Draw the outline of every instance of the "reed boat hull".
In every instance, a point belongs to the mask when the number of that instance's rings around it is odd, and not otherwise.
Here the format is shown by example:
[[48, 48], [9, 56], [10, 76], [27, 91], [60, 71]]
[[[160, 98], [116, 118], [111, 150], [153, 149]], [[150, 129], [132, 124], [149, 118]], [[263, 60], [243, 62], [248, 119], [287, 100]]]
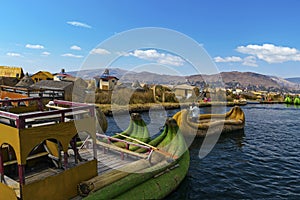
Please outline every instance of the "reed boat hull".
[[176, 113], [173, 117], [177, 122], [180, 128], [182, 133], [187, 136], [191, 136], [204, 137], [208, 135], [211, 135], [219, 133], [223, 134], [224, 133], [228, 133], [244, 129], [245, 121], [245, 116], [243, 110], [238, 106], [234, 106], [231, 110], [224, 114], [200, 114], [197, 122], [193, 122], [189, 116], [188, 110], [183, 110]]
[[[185, 177], [188, 171], [190, 158], [188, 150], [174, 163], [170, 163], [170, 165], [165, 167], [160, 170], [156, 170], [155, 173], [151, 172], [142, 174], [137, 174], [135, 173], [129, 174], [123, 178], [117, 180], [103, 188], [88, 195], [85, 199], [89, 200], [96, 199], [161, 199], [165, 197], [175, 190], [178, 187]], [[124, 184], [125, 181], [128, 184]]]

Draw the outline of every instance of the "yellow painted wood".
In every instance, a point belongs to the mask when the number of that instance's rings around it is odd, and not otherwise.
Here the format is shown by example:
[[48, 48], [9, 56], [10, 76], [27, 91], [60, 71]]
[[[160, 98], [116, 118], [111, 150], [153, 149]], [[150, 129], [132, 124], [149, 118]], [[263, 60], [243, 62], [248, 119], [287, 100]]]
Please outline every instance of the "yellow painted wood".
[[[48, 153], [46, 152], [40, 152], [42, 153], [38, 153], [31, 156], [27, 157], [27, 161], [30, 160], [34, 159], [48, 155]], [[4, 161], [4, 166], [7, 166], [12, 164], [16, 164], [17, 162], [17, 160], [13, 160], [5, 162]]]
[[17, 160], [21, 160], [20, 155], [20, 144], [19, 131], [18, 129], [7, 125], [1, 124], [0, 125], [0, 146], [2, 146], [4, 144], [8, 144], [14, 149], [17, 159]]
[[59, 148], [58, 147], [57, 143], [47, 140], [46, 139], [46, 144], [47, 148], [50, 152], [50, 154], [51, 154], [57, 158], [60, 156]]
[[56, 175], [48, 177], [32, 183], [27, 184], [22, 187], [22, 200], [41, 199], [45, 200], [62, 199], [70, 199], [78, 195], [77, 186], [80, 182], [85, 181], [97, 176], [97, 160], [93, 160], [79, 165], [73, 168], [68, 169]]
[[0, 183], [0, 191], [1, 191], [0, 195], [0, 199], [3, 200], [1, 199], [5, 200], [3, 199], [12, 200], [17, 200], [17, 198], [16, 194], [13, 189], [6, 185], [2, 183]]
[[4, 144], [8, 144], [12, 146], [14, 150], [19, 164], [26, 164], [26, 159], [33, 148], [38, 145], [42, 142], [48, 139], [56, 139], [62, 144], [62, 148], [65, 153], [68, 149], [69, 143], [74, 136], [79, 132], [83, 131], [88, 133], [92, 138], [96, 139], [95, 131], [96, 133], [95, 118], [93, 117], [90, 118], [86, 118], [79, 120], [61, 123], [41, 126], [22, 129], [20, 130], [16, 128], [6, 125], [0, 123], [0, 145]]
[[62, 145], [63, 151], [67, 151], [69, 143], [73, 137], [77, 134], [77, 130], [73, 121], [69, 122], [48, 125], [29, 128], [24, 129], [20, 130], [20, 140], [22, 149], [21, 153], [21, 157], [22, 159], [23, 160], [17, 161], [23, 163], [21, 164], [25, 164], [26, 158], [34, 147], [47, 139], [55, 139], [59, 141]]

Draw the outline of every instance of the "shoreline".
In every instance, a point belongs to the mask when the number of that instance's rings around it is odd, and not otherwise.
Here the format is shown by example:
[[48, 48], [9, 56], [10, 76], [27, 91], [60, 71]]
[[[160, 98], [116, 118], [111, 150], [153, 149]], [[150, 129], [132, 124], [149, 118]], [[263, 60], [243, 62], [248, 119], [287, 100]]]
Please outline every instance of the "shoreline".
[[[103, 113], [107, 116], [112, 116], [114, 112], [116, 114], [125, 114], [129, 112], [145, 112], [150, 110], [151, 109], [157, 110], [162, 109], [162, 107], [166, 110], [176, 109], [181, 108], [187, 108], [191, 105], [190, 101], [189, 103], [156, 103], [136, 104], [129, 104], [129, 106], [123, 105], [125, 106], [117, 105], [113, 105], [113, 110], [115, 111], [112, 111], [112, 105], [110, 104], [94, 104], [99, 107]], [[202, 102], [198, 104], [200, 108], [201, 107], [222, 106], [230, 106], [228, 107], [237, 106], [243, 106], [247, 104], [248, 103], [232, 102]]]

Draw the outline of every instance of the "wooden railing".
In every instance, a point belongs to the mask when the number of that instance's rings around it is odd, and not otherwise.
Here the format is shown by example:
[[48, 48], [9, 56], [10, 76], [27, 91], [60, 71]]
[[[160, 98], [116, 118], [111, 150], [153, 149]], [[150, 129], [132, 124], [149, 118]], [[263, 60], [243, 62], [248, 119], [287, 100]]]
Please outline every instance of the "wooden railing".
[[0, 90], [3, 91], [22, 94], [29, 96], [27, 97], [37, 97], [54, 98], [64, 99], [65, 93], [66, 92], [62, 89], [31, 89], [19, 87], [15, 87], [3, 85], [0, 85]]
[[[40, 108], [40, 112], [32, 112], [28, 113], [16, 114], [4, 111], [0, 111], [0, 118], [4, 118], [10, 121], [10, 125], [12, 125], [14, 121], [15, 123], [15, 127], [19, 129], [24, 129], [26, 126], [27, 121], [30, 119], [34, 120], [34, 118], [39, 118], [47, 116], [47, 118], [53, 118], [60, 119], [57, 121], [61, 122], [65, 122], [65, 117], [67, 113], [71, 114], [77, 111], [84, 111], [88, 110], [89, 116], [94, 118], [95, 114], [95, 106], [93, 105], [81, 103], [71, 102], [58, 100], [54, 100], [54, 104], [57, 106], [61, 105], [64, 106], [68, 106], [61, 110], [55, 110], [43, 111]], [[0, 100], [0, 103], [2, 103], [2, 105], [7, 105], [12, 102], [34, 101], [38, 101], [40, 105], [41, 103], [41, 98], [37, 97], [32, 97], [32, 98], [10, 99], [6, 99]]]

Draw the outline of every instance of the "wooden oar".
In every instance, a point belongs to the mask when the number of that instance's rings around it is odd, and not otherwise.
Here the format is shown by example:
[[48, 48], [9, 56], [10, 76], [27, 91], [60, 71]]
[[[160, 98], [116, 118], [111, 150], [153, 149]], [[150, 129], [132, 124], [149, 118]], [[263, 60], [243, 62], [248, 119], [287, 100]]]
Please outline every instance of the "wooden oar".
[[177, 159], [178, 157], [173, 155], [168, 152], [161, 150], [154, 146], [148, 144], [144, 142], [134, 138], [118, 133], [115, 134], [118, 135], [119, 135], [125, 138], [130, 139], [145, 146], [149, 147], [154, 150], [166, 156], [173, 157], [171, 158]]

